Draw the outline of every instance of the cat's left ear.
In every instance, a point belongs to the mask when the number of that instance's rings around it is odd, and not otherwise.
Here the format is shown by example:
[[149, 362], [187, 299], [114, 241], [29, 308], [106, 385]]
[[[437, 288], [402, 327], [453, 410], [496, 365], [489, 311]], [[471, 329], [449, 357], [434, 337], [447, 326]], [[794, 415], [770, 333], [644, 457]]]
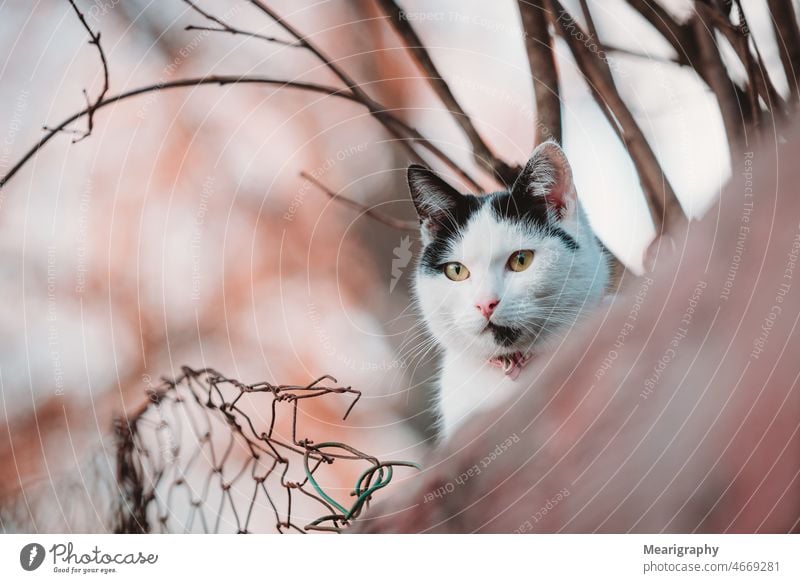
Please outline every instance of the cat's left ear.
[[514, 197], [532, 197], [543, 196], [549, 207], [558, 219], [568, 218], [574, 215], [577, 204], [577, 196], [574, 185], [571, 167], [563, 150], [555, 141], [546, 141], [536, 148], [514, 184], [511, 191]]

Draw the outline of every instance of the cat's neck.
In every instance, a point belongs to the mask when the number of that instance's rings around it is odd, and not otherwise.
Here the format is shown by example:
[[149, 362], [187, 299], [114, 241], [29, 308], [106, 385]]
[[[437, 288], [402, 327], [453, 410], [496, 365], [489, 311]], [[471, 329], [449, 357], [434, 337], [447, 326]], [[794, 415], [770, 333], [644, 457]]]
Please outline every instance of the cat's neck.
[[464, 421], [476, 414], [493, 409], [499, 410], [505, 402], [509, 404], [533, 384], [536, 359], [545, 357], [530, 353], [528, 361], [513, 374], [507, 374], [503, 367], [496, 366], [489, 360], [468, 352], [444, 349], [438, 395], [439, 428], [440, 438], [446, 441]]

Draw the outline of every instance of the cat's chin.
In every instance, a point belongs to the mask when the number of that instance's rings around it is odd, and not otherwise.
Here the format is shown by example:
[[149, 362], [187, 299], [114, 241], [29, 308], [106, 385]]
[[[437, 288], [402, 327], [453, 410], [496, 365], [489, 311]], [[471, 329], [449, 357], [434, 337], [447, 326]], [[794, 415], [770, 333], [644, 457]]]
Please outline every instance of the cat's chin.
[[533, 339], [521, 337], [515, 342], [508, 344], [501, 344], [496, 342], [491, 331], [487, 329], [475, 334], [466, 335], [461, 342], [442, 342], [445, 350], [460, 357], [480, 362], [487, 362], [495, 358], [507, 356], [516, 353], [533, 353], [533, 346], [538, 343]]

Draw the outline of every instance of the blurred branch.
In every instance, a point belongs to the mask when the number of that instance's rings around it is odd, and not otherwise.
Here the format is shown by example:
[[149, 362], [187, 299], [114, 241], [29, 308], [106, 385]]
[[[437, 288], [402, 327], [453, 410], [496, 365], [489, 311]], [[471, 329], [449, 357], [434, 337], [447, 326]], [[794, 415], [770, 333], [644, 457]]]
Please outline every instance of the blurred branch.
[[104, 99], [109, 89], [109, 69], [105, 53], [100, 42], [101, 32], [94, 33], [86, 20], [84, 15], [73, 0], [68, 0], [83, 26], [90, 36], [89, 44], [94, 45], [97, 49], [102, 66], [103, 76], [103, 88], [97, 97], [94, 102], [89, 98], [86, 88], [83, 91], [87, 104], [87, 112], [88, 118], [86, 131], [79, 137], [73, 139], [73, 143], [78, 142], [91, 135], [94, 124], [94, 113], [98, 106]]
[[653, 26], [664, 39], [671, 44], [676, 53], [680, 64], [692, 66], [692, 59], [696, 53], [696, 46], [689, 27], [679, 23], [662, 7], [657, 2], [650, 0], [627, 0], [628, 4]]
[[657, 55], [653, 55], [640, 52], [631, 49], [613, 45], [605, 42], [605, 50], [608, 52], [616, 53], [627, 56], [633, 57], [650, 61], [654, 61], [662, 63], [682, 66], [686, 66], [686, 64], [680, 62], [677, 58], [671, 57], [664, 57]]
[[[559, 16], [556, 20], [560, 34], [565, 40], [578, 67], [586, 79], [593, 95], [614, 129], [628, 150], [638, 174], [656, 230], [656, 239], [669, 232], [686, 218], [675, 193], [661, 166], [638, 124], [617, 90], [607, 64], [588, 48], [578, 37], [589, 38], [587, 34], [563, 7], [558, 0], [550, 0]], [[600, 39], [593, 39], [598, 47], [602, 47]], [[587, 10], [589, 21], [591, 17]]]
[[385, 225], [395, 229], [409, 231], [416, 231], [420, 228], [418, 221], [408, 221], [397, 219], [353, 200], [333, 191], [308, 173], [302, 170], [300, 175], [320, 189], [332, 199], [345, 205], [360, 211], [371, 218]]
[[[737, 3], [741, 21], [739, 26], [734, 26], [726, 15], [715, 5], [697, 2], [696, 9], [699, 16], [710, 30], [719, 30], [729, 43], [747, 72], [748, 78], [747, 94], [750, 102], [752, 121], [758, 126], [760, 114], [759, 96], [770, 111], [781, 117], [785, 109], [785, 102], [775, 88], [771, 80], [755, 41], [749, 33], [748, 26], [741, 6]], [[751, 38], [756, 55], [754, 56], [750, 49], [750, 42]]]
[[482, 138], [469, 117], [458, 102], [445, 79], [441, 75], [423, 43], [401, 9], [394, 0], [377, 0], [382, 9], [387, 16], [395, 31], [399, 35], [418, 66], [425, 74], [426, 80], [448, 110], [471, 144], [474, 158], [479, 165], [488, 171], [504, 184], [512, 184], [520, 172], [520, 167], [512, 167], [496, 156]]
[[742, 122], [744, 117], [741, 100], [729, 90], [734, 83], [729, 77], [725, 66], [719, 53], [713, 33], [713, 28], [706, 21], [706, 16], [702, 11], [698, 11], [692, 21], [699, 50], [699, 61], [695, 68], [704, 72], [704, 79], [714, 94], [717, 100], [729, 142], [731, 161], [735, 160], [736, 145], [742, 141], [744, 126]]
[[[742, 133], [740, 120], [749, 121], [750, 112], [745, 115], [739, 105], [749, 99], [744, 91], [730, 80], [719, 55], [718, 46], [708, 47], [708, 27], [698, 23], [699, 16], [694, 15], [685, 23], [679, 23], [659, 4], [650, 0], [627, 0], [628, 5], [642, 16], [674, 49], [679, 64], [693, 68], [713, 92], [719, 103], [724, 121], [729, 142], [738, 142]], [[726, 80], [720, 78], [720, 71]]]
[[562, 125], [559, 81], [553, 48], [553, 40], [548, 29], [548, 11], [542, 2], [533, 2], [526, 0], [519, 0], [518, 5], [524, 32], [524, 38], [534, 92], [537, 120], [535, 140], [537, 145], [551, 137], [560, 143], [562, 139]]
[[480, 184], [440, 149], [426, 139], [417, 131], [388, 113], [384, 107], [369, 96], [352, 77], [341, 68], [314, 43], [301, 33], [272, 9], [260, 0], [248, 0], [252, 4], [273, 20], [297, 40], [301, 46], [307, 49], [316, 57], [351, 90], [355, 98], [367, 108], [373, 116], [377, 118], [391, 134], [399, 140], [402, 146], [406, 148], [415, 160], [422, 161], [405, 138], [418, 142], [435, 155], [478, 191], [482, 191]]
[[798, 77], [800, 77], [800, 31], [793, 4], [784, 0], [767, 0], [769, 10], [781, 61], [790, 91], [791, 101], [796, 105], [800, 100], [800, 89], [798, 85]]
[[[734, 0], [739, 16], [739, 27], [734, 27], [729, 21], [725, 27], [730, 35], [737, 33], [738, 44], [741, 48], [736, 53], [743, 53], [750, 79], [750, 83], [757, 88], [768, 110], [781, 119], [785, 119], [784, 113], [786, 108], [786, 103], [773, 84], [768, 70], [760, 52], [756, 38], [752, 34], [742, 5], [741, 0]], [[733, 43], [733, 36], [729, 36], [729, 42]], [[752, 41], [753, 53], [749, 50]], [[757, 74], [755, 70], [757, 64], [759, 70]], [[754, 103], [758, 109], [758, 100]], [[756, 117], [755, 122], [759, 121]]]

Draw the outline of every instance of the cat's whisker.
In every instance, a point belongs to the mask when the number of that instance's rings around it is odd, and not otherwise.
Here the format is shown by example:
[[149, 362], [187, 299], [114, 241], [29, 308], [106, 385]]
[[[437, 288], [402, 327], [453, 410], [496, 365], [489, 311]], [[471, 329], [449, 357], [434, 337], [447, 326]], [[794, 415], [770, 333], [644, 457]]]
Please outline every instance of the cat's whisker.
[[426, 339], [425, 337], [427, 336], [429, 340], [436, 340], [429, 335], [429, 331], [424, 326], [420, 330], [416, 331], [412, 334], [405, 338], [398, 348], [398, 351], [401, 352], [416, 344], [421, 339]]
[[431, 346], [435, 346], [437, 341], [436, 338], [431, 337], [429, 338], [425, 338], [420, 342], [417, 343], [409, 348], [407, 353], [404, 356], [405, 359], [413, 361], [415, 359], [422, 353], [427, 350]]

